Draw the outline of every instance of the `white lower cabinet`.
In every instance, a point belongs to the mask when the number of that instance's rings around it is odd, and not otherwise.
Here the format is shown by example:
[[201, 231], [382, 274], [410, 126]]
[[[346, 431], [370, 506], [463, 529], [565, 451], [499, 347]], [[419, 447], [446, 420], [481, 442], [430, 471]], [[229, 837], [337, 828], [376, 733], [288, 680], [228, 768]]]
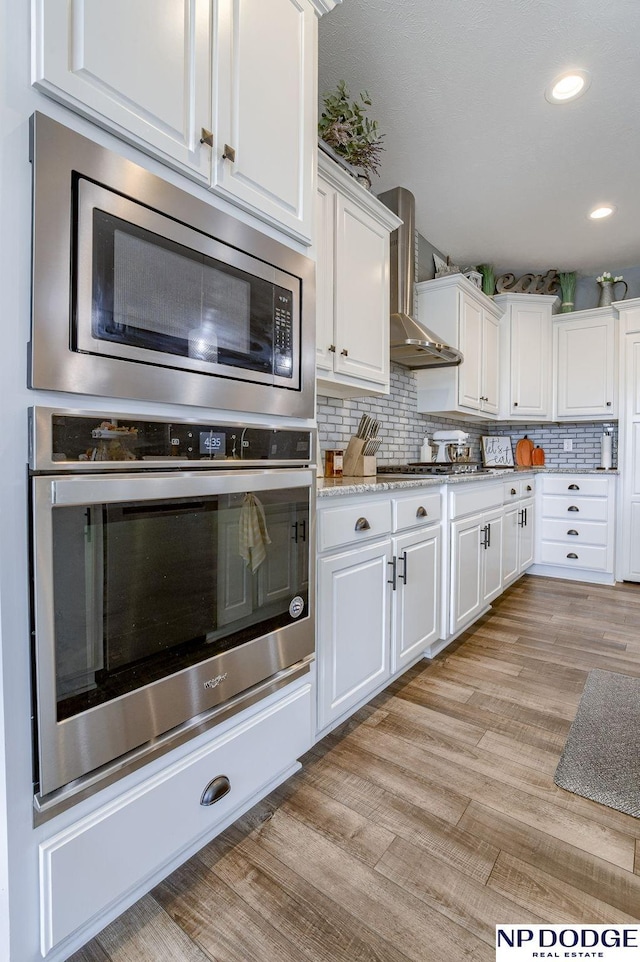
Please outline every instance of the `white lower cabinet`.
[[324, 729], [375, 690], [390, 676], [389, 651], [390, 641], [389, 598], [388, 582], [391, 563], [391, 543], [389, 539], [367, 546], [362, 546], [318, 560], [318, 729]]
[[[311, 683], [296, 683], [261, 710], [252, 710], [245, 718], [191, 752], [81, 820], [40, 844], [41, 950], [43, 956], [93, 919], [99, 920], [92, 931], [86, 928], [87, 939], [165, 874], [205, 843], [299, 766], [296, 760], [311, 746]], [[214, 804], [204, 804], [203, 791], [217, 779]]]
[[449, 633], [453, 636], [476, 619], [479, 615], [502, 590], [503, 546], [502, 527], [503, 523], [502, 484], [474, 484], [456, 485], [450, 493], [451, 546]]
[[613, 583], [614, 557], [615, 476], [602, 476], [567, 474], [542, 476], [539, 482], [539, 522], [535, 548], [536, 569], [542, 574], [569, 579]]
[[441, 490], [439, 486], [428, 491], [397, 498], [343, 499], [339, 505], [318, 506], [318, 542], [321, 553], [317, 567], [317, 732], [324, 734], [363, 704], [393, 676], [406, 668], [440, 638], [442, 549], [441, 530]]
[[502, 575], [503, 589], [512, 583], [532, 565], [534, 557], [534, 534], [535, 518], [534, 477], [524, 479], [515, 479], [504, 484]]
[[392, 674], [403, 669], [432, 643], [439, 638], [440, 624], [441, 534], [439, 526], [431, 528], [428, 534], [420, 531], [410, 533], [393, 540], [393, 556], [396, 560], [396, 588], [392, 597], [393, 619], [393, 642], [391, 650], [391, 668]]

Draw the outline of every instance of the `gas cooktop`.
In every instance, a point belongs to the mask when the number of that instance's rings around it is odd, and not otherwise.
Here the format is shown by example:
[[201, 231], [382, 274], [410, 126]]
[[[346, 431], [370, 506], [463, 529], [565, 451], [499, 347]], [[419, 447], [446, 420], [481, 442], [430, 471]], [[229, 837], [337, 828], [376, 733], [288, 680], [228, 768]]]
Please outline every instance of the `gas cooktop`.
[[377, 470], [378, 475], [440, 475], [463, 474], [491, 473], [491, 469], [483, 468], [478, 462], [417, 462], [401, 465], [380, 465]]

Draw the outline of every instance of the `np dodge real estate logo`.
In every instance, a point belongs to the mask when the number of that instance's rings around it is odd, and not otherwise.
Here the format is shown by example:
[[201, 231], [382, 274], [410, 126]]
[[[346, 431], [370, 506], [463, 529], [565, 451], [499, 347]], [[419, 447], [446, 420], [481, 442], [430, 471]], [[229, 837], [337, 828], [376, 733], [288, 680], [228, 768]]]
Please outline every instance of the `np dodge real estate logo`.
[[640, 957], [640, 925], [581, 925], [559, 924], [555, 925], [527, 925], [520, 926], [508, 925], [496, 926], [496, 962], [520, 962], [545, 959], [596, 959], [605, 962], [637, 962]]

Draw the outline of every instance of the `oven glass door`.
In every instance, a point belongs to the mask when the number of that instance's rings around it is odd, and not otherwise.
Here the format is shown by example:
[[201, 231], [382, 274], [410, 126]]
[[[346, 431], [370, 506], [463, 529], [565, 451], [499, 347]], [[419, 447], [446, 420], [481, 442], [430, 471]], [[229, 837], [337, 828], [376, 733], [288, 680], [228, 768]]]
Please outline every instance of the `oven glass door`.
[[77, 350], [140, 362], [297, 389], [300, 385], [299, 316], [300, 280], [268, 264], [89, 181], [79, 177], [76, 188], [78, 200], [76, 343]]
[[[145, 711], [150, 692], [159, 697], [164, 683], [171, 710], [164, 703], [151, 713], [168, 719], [157, 727], [162, 731], [247, 686], [285, 667], [277, 658], [292, 663], [300, 658], [299, 635], [305, 622], [313, 635], [309, 596], [310, 524], [310, 471], [267, 471], [176, 475], [35, 479], [36, 491], [36, 566], [36, 632], [39, 726], [42, 749], [51, 736], [54, 757], [61, 754], [51, 730], [67, 731], [84, 717], [95, 719], [105, 709], [103, 724], [123, 724], [122, 704], [140, 696]], [[125, 737], [124, 751], [159, 733], [146, 723]], [[260, 639], [271, 638], [271, 654], [254, 656]], [[288, 657], [284, 654], [289, 629], [295, 642]], [[198, 669], [198, 681], [189, 680], [189, 670]]]

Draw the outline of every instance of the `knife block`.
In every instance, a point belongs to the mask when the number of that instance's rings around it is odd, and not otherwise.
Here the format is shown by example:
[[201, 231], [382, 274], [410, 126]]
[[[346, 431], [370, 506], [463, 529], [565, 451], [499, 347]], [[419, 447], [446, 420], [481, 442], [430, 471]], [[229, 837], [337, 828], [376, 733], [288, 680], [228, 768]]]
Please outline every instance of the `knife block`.
[[358, 477], [375, 476], [376, 472], [377, 464], [375, 455], [365, 456], [361, 453], [366, 443], [364, 439], [356, 437], [351, 437], [344, 455], [343, 468], [343, 476], [352, 477]]

